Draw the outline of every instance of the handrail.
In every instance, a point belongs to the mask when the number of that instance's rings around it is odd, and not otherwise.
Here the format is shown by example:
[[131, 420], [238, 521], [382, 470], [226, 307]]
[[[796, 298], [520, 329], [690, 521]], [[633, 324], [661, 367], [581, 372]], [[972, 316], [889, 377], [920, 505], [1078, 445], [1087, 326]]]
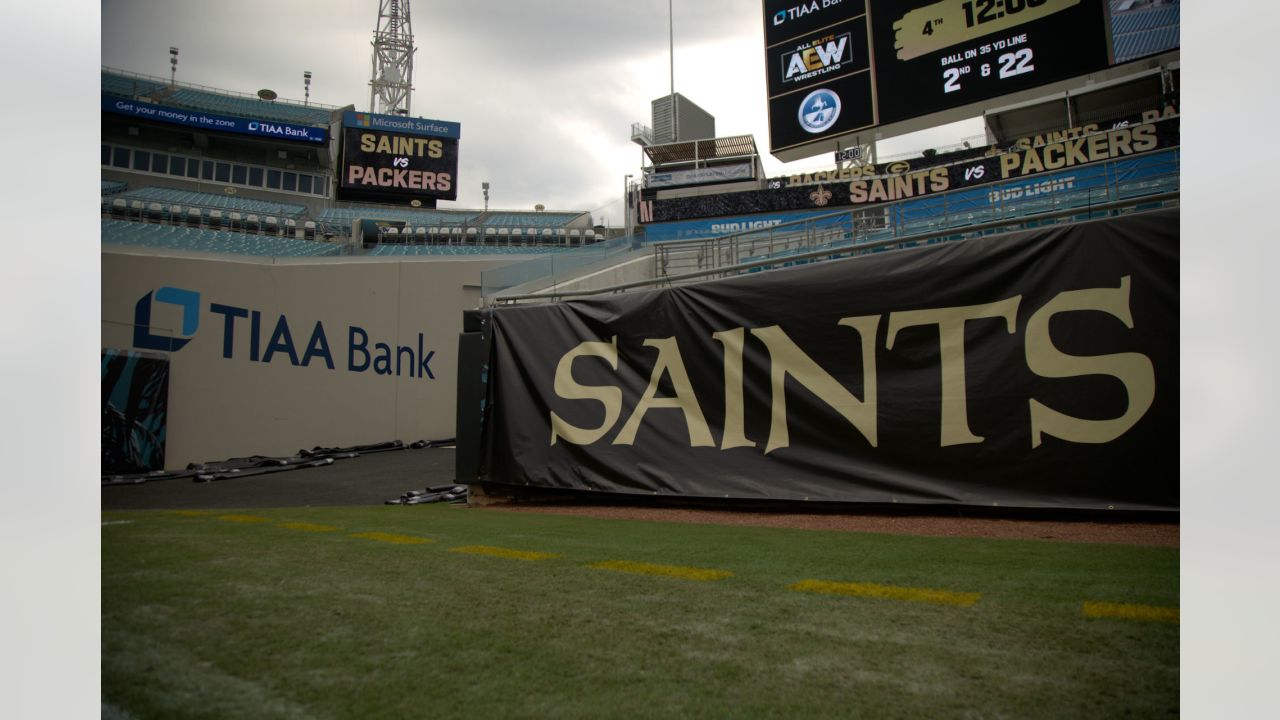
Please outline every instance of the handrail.
[[[494, 298], [494, 304], [512, 304], [524, 300], [558, 301], [567, 298], [607, 294], [656, 285], [668, 285], [715, 275], [725, 275], [755, 268], [810, 259], [825, 258], [855, 253], [860, 254], [882, 248], [959, 234], [970, 235], [989, 230], [1081, 214], [1082, 208], [1068, 208], [1048, 212], [959, 227], [953, 227], [879, 241], [813, 251], [782, 257], [769, 258], [740, 264], [618, 284], [598, 289], [505, 296]], [[1140, 204], [1178, 200], [1181, 191], [1173, 191], [1109, 202], [1083, 209], [1091, 218], [1094, 212], [1107, 212]]]

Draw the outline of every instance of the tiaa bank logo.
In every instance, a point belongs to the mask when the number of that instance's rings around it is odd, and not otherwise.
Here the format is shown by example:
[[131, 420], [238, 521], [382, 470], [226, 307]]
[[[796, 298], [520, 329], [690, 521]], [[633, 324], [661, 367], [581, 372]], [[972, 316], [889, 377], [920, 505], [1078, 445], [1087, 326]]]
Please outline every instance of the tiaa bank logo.
[[838, 118], [841, 110], [841, 103], [839, 97], [832, 91], [826, 88], [820, 88], [808, 94], [800, 104], [798, 112], [798, 119], [803, 129], [810, 133], [821, 133], [832, 127]]
[[[138, 348], [174, 352], [178, 351], [188, 343], [199, 327], [200, 305], [200, 294], [196, 291], [166, 286], [147, 293], [139, 299], [135, 307], [135, 315], [133, 333], [133, 345]], [[152, 318], [153, 302], [170, 304], [181, 308], [182, 314], [180, 337], [176, 333], [160, 334], [153, 333]]]

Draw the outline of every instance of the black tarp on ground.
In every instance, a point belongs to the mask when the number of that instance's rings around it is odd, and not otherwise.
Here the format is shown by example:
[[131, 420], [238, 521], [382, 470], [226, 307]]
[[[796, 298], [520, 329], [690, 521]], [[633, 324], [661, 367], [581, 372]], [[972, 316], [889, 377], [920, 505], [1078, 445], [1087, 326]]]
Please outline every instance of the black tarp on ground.
[[882, 503], [947, 503], [983, 506], [1177, 510], [1179, 214], [1174, 209], [843, 260], [679, 288], [537, 306], [494, 309], [485, 325], [489, 362], [481, 481], [503, 484], [632, 494]]

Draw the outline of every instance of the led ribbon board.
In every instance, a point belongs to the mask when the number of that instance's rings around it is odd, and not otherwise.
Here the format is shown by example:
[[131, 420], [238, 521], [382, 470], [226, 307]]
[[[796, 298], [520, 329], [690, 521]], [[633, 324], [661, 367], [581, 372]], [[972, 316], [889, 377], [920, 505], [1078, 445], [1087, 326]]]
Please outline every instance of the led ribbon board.
[[322, 127], [309, 126], [257, 118], [228, 116], [190, 109], [159, 105], [121, 97], [102, 94], [102, 111], [145, 120], [183, 126], [199, 131], [244, 134], [286, 141], [301, 142], [324, 145], [328, 140], [327, 130]]

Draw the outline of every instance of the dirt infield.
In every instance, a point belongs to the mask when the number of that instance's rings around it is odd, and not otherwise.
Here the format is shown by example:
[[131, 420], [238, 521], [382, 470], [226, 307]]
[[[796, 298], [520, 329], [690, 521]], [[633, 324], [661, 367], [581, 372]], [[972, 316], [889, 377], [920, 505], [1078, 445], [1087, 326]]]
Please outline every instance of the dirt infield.
[[988, 518], [861, 514], [754, 512], [706, 509], [554, 504], [498, 503], [486, 506], [486, 510], [554, 514], [669, 522], [745, 525], [816, 530], [907, 534], [944, 537], [977, 537], [1122, 544], [1178, 548], [1180, 526], [1176, 521], [1132, 522]]

